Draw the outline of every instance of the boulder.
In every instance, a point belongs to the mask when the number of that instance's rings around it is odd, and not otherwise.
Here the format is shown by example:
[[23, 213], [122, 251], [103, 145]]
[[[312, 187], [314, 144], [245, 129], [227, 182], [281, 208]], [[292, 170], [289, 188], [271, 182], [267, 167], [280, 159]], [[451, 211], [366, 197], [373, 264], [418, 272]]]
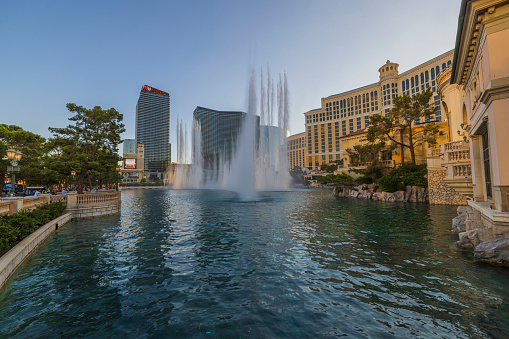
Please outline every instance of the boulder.
[[480, 239], [479, 238], [477, 230], [470, 230], [472, 231], [468, 231], [459, 233], [459, 241], [456, 242], [456, 246], [469, 249], [474, 249], [477, 245], [481, 243]]
[[467, 218], [466, 214], [462, 214], [464, 215], [459, 215], [452, 220], [452, 227], [453, 231], [461, 233], [466, 231], [466, 218]]
[[480, 244], [484, 242], [493, 240], [494, 236], [490, 229], [483, 228], [477, 228], [459, 233], [460, 240], [455, 244], [458, 246], [464, 248], [468, 248], [472, 249]]
[[402, 202], [406, 201], [405, 198], [405, 191], [397, 191], [393, 193], [394, 200], [392, 201], [398, 202]]
[[502, 238], [483, 242], [476, 246], [474, 252], [475, 257], [481, 260], [485, 260], [500, 263], [509, 263], [509, 237], [505, 237], [507, 238]]
[[406, 186], [405, 195], [405, 201], [407, 201], [408, 202], [412, 194], [412, 186]]

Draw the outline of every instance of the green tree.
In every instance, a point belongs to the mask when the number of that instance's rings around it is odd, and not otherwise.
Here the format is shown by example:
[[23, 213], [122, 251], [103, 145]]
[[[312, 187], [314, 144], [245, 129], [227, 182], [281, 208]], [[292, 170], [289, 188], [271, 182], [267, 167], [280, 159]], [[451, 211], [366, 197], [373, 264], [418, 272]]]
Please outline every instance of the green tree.
[[[388, 117], [378, 114], [370, 116], [370, 126], [367, 133], [367, 140], [371, 142], [377, 141], [382, 142], [390, 141], [394, 144], [409, 149], [411, 156], [411, 160], [415, 165], [415, 148], [422, 144], [422, 142], [427, 142], [431, 145], [436, 144], [436, 137], [443, 134], [435, 123], [420, 123], [421, 118], [427, 119], [438, 111], [438, 107], [429, 104], [431, 98], [433, 94], [429, 87], [425, 92], [416, 94], [411, 97], [408, 95], [394, 97], [394, 107], [388, 112]], [[415, 128], [419, 124], [420, 129]]]
[[68, 175], [74, 169], [77, 174], [78, 193], [83, 194], [84, 181], [86, 177], [91, 186], [91, 172], [96, 177], [106, 177], [110, 174], [115, 172], [115, 167], [120, 159], [117, 147], [121, 141], [120, 134], [124, 132], [123, 115], [113, 108], [104, 111], [100, 106], [96, 106], [92, 109], [88, 109], [73, 103], [67, 103], [66, 108], [75, 115], [69, 119], [72, 123], [64, 128], [49, 128], [53, 135], [49, 142], [53, 155], [57, 161], [53, 163], [63, 175]]
[[[384, 150], [385, 146], [385, 141], [381, 141], [377, 142], [373, 142], [361, 145], [356, 145], [351, 148], [345, 149], [350, 159], [350, 163], [355, 166], [359, 166], [368, 162], [377, 162], [379, 157], [379, 153]], [[392, 149], [389, 150], [392, 151]]]
[[329, 173], [336, 171], [338, 166], [336, 163], [329, 164], [325, 164], [325, 163], [320, 166], [320, 170], [325, 171]]
[[33, 173], [36, 171], [50, 171], [40, 163], [45, 150], [45, 139], [39, 135], [25, 130], [19, 126], [13, 125], [0, 124], [0, 188], [4, 185], [7, 172], [7, 166], [11, 165], [8, 160], [1, 159], [6, 157], [6, 151], [9, 147], [13, 147], [17, 150], [21, 151], [22, 157], [19, 164], [20, 168], [20, 173], [15, 177], [18, 179], [22, 179], [26, 180]]

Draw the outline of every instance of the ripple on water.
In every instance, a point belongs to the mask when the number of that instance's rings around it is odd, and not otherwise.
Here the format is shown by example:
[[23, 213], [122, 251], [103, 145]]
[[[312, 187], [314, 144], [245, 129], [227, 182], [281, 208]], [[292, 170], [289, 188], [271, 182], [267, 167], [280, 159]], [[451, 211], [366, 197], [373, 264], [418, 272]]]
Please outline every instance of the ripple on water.
[[455, 212], [453, 207], [398, 203], [394, 204], [353, 199], [333, 198], [328, 190], [261, 193], [257, 202], [240, 202], [233, 193], [221, 191], [132, 190], [123, 192], [122, 214], [118, 216], [74, 222], [59, 230], [24, 265], [0, 295], [0, 332], [3, 336], [44, 337], [102, 336], [107, 337], [199, 337], [308, 338], [341, 336], [398, 337], [505, 337], [509, 335], [509, 312], [508, 271], [476, 262], [470, 253], [454, 248], [455, 235], [450, 233], [450, 224]]

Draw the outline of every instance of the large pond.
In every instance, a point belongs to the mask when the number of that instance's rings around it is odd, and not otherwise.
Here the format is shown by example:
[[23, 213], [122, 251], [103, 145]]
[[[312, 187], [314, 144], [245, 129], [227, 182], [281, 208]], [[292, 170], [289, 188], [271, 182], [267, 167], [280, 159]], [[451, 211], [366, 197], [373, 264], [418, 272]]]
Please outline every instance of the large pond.
[[22, 267], [0, 295], [0, 337], [120, 337], [135, 338], [156, 337], [179, 338], [326, 338], [340, 336], [386, 338], [396, 337], [505, 338], [509, 337], [509, 270], [477, 262], [471, 252], [458, 249], [453, 245], [458, 236], [450, 231], [456, 208], [412, 203], [392, 203], [332, 197], [330, 190], [314, 190], [262, 193], [256, 202], [240, 202], [234, 193], [223, 191], [130, 190], [122, 192], [122, 215], [70, 223], [48, 239]]

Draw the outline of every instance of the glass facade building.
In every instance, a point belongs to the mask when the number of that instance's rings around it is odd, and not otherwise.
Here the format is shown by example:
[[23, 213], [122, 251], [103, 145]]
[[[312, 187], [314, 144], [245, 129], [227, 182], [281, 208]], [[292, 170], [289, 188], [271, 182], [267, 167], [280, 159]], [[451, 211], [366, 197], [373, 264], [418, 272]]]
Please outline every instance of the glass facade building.
[[171, 161], [170, 128], [170, 97], [168, 93], [162, 91], [146, 85], [141, 88], [141, 90], [136, 109], [136, 141], [143, 144], [145, 148], [144, 167], [146, 172], [165, 172]]
[[[215, 169], [218, 163], [230, 162], [235, 150], [237, 138], [242, 126], [242, 124], [246, 116], [246, 112], [236, 111], [218, 111], [198, 106], [193, 113], [193, 119], [199, 122], [201, 127], [201, 148], [203, 159], [203, 167], [206, 169]], [[256, 134], [259, 137], [259, 116], [255, 116], [257, 129]], [[197, 154], [193, 154], [193, 159], [196, 159]]]

